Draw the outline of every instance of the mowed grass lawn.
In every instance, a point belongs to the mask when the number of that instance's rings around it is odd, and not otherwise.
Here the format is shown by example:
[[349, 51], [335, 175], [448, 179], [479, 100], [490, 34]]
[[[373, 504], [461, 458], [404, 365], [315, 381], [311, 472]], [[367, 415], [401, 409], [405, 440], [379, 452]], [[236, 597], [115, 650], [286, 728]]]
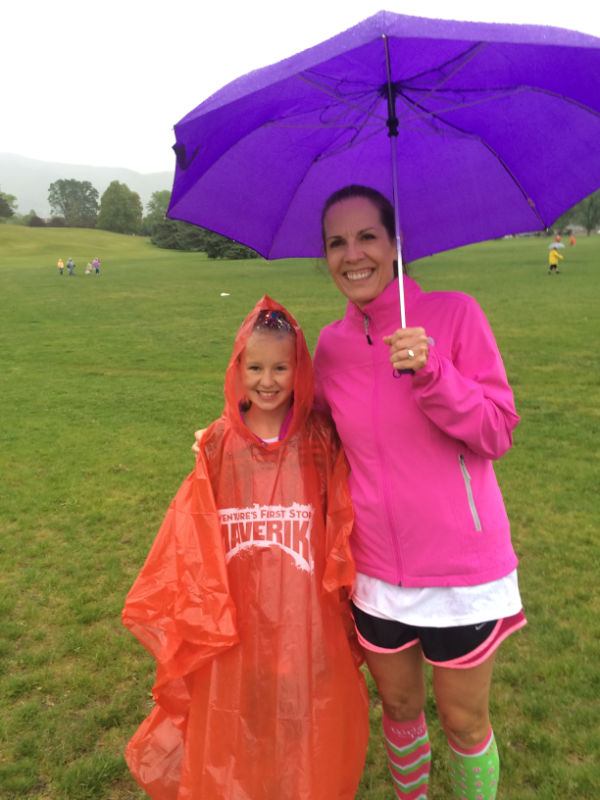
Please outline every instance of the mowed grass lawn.
[[[214, 262], [200, 255], [157, 250], [145, 239], [93, 231], [0, 227], [1, 369], [0, 664], [0, 797], [45, 800], [122, 800], [145, 796], [130, 777], [122, 757], [126, 743], [151, 706], [152, 660], [119, 622], [123, 600], [148, 551], [171, 497], [194, 463], [190, 449], [193, 430], [210, 422], [222, 409], [222, 380], [236, 329], [247, 311], [264, 292], [290, 307], [303, 326], [312, 349], [321, 326], [342, 314], [345, 305], [319, 260]], [[511, 452], [496, 465], [520, 558], [520, 583], [530, 625], [504, 643], [497, 659], [491, 711], [502, 758], [501, 797], [505, 800], [592, 800], [598, 796], [600, 661], [600, 606], [598, 590], [600, 362], [600, 237], [579, 238], [574, 248], [566, 247], [560, 276], [547, 276], [547, 239], [531, 237], [482, 243], [412, 264], [412, 273], [425, 289], [456, 289], [475, 295], [488, 316], [500, 346], [522, 419]], [[380, 738], [381, 705], [372, 686], [372, 736], [358, 799], [389, 800], [393, 797]], [[430, 800], [449, 798], [446, 746], [430, 699], [428, 712], [434, 757]], [[58, 277], [57, 257], [76, 260], [76, 275]], [[85, 263], [97, 255], [102, 259], [102, 276], [84, 276]]]

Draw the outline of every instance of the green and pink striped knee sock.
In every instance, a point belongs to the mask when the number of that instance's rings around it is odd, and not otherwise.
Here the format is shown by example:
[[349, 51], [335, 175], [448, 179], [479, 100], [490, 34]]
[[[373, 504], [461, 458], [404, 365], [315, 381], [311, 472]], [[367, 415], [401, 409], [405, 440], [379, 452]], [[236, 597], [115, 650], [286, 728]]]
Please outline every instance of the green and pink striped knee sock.
[[464, 750], [448, 740], [451, 750], [451, 766], [454, 800], [495, 800], [498, 786], [499, 772], [499, 756], [492, 729], [490, 728], [489, 734], [481, 744], [471, 750]]
[[403, 800], [427, 800], [427, 793], [431, 753], [426, 721], [423, 712], [415, 721], [405, 722], [398, 722], [390, 719], [383, 713], [383, 727], [389, 764], [397, 797]]

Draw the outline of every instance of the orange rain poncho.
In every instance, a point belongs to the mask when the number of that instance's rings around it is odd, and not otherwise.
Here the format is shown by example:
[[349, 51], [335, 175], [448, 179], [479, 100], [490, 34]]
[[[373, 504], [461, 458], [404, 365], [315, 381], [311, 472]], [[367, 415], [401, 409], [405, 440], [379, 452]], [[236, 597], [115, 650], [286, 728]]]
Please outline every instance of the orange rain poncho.
[[285, 311], [296, 331], [297, 358], [292, 423], [280, 442], [264, 444], [244, 425], [239, 409], [242, 394], [239, 359], [260, 309], [284, 309], [265, 296], [241, 326], [225, 379], [225, 413], [204, 432], [195, 471], [188, 476], [171, 505], [146, 562], [127, 597], [122, 620], [157, 660], [154, 709], [128, 744], [126, 756], [131, 771], [153, 800], [353, 800], [362, 771], [368, 736], [368, 699], [346, 598], [355, 574], [348, 540], [354, 518], [346, 485], [346, 460], [330, 420], [311, 411], [313, 390], [311, 359], [300, 327]]

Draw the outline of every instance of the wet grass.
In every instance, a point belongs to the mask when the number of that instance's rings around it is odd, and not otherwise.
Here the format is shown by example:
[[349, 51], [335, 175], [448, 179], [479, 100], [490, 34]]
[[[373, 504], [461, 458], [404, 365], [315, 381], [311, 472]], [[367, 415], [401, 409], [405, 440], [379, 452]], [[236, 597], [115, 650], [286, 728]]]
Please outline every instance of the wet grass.
[[[210, 422], [222, 409], [222, 378], [236, 328], [248, 310], [264, 292], [290, 307], [304, 327], [311, 348], [321, 326], [343, 313], [344, 304], [320, 262], [211, 262], [199, 255], [157, 250], [144, 239], [91, 231], [29, 229], [0, 226], [0, 285], [2, 304], [0, 388], [3, 412], [0, 457], [3, 485], [0, 530], [0, 790], [1, 800], [138, 800], [144, 796], [129, 775], [122, 757], [125, 744], [151, 705], [152, 661], [119, 623], [125, 594], [142, 563], [168, 503], [193, 462], [189, 449], [193, 430]], [[559, 277], [546, 275], [547, 240], [511, 239], [464, 248], [414, 263], [411, 271], [425, 289], [456, 289], [475, 295], [489, 317], [502, 351], [522, 419], [511, 451], [497, 466], [520, 560], [520, 583], [530, 625], [500, 648], [491, 706], [502, 759], [501, 798], [515, 800], [595, 797], [598, 761], [600, 618], [597, 588], [600, 384], [599, 356], [600, 236], [567, 248]], [[392, 795], [379, 733], [381, 706], [371, 685], [373, 735], [358, 799], [388, 800]], [[428, 712], [434, 756], [430, 800], [448, 798], [445, 745], [430, 698]], [[58, 277], [57, 257], [74, 257], [77, 275]], [[102, 260], [102, 276], [84, 276], [82, 267], [97, 254]]]

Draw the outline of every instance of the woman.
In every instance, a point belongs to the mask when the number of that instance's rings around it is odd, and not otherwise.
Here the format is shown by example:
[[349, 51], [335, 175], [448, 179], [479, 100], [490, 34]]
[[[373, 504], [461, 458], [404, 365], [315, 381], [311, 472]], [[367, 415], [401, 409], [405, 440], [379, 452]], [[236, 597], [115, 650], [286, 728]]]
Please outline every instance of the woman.
[[316, 406], [332, 414], [351, 466], [350, 488], [355, 514], [352, 542], [358, 574], [353, 599], [355, 622], [368, 664], [382, 698], [384, 735], [397, 796], [409, 800], [427, 798], [430, 753], [425, 714], [424, 658], [433, 664], [433, 685], [440, 722], [449, 741], [455, 796], [472, 800], [497, 796], [498, 758], [487, 706], [496, 647], [508, 634], [525, 624], [515, 571], [517, 562], [510, 540], [509, 524], [491, 462], [508, 451], [518, 419], [502, 362], [487, 321], [473, 298], [457, 293], [423, 293], [413, 280], [403, 275], [408, 327], [400, 329], [393, 209], [385, 197], [367, 187], [349, 186], [329, 197], [322, 214], [323, 244], [332, 279], [349, 301], [345, 317], [322, 329], [314, 359]]

